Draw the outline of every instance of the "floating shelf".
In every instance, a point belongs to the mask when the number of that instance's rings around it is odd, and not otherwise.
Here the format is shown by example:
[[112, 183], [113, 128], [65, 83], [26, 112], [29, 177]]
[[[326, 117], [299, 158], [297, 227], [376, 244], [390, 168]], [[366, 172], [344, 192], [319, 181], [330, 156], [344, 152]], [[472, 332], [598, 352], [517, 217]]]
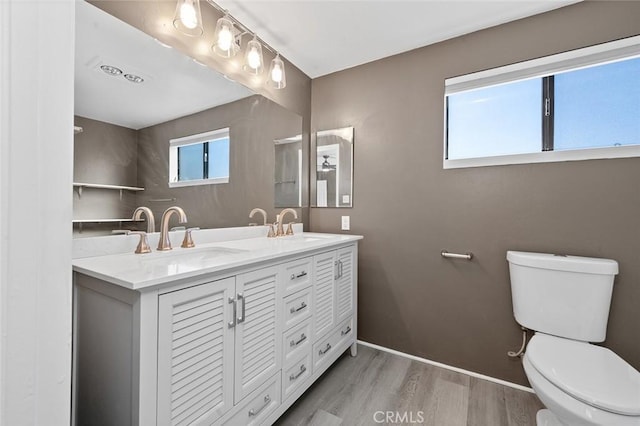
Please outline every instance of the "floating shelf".
[[144, 222], [144, 220], [143, 219], [139, 220], [130, 219], [130, 218], [125, 219], [115, 218], [111, 218], [107, 219], [76, 219], [72, 220], [72, 223], [101, 223], [122, 222]]
[[120, 190], [120, 199], [122, 199], [122, 193], [124, 190], [129, 191], [144, 191], [145, 188], [139, 187], [104, 184], [82, 183], [78, 182], [74, 182], [72, 187], [76, 188], [79, 197], [82, 197], [83, 188], [108, 189], [107, 190]]
[[104, 219], [73, 219], [71, 224], [78, 224], [78, 229], [81, 234], [83, 230], [83, 224], [88, 223], [111, 223], [134, 222], [144, 222], [143, 218], [139, 220], [138, 219], [124, 218], [108, 218]]

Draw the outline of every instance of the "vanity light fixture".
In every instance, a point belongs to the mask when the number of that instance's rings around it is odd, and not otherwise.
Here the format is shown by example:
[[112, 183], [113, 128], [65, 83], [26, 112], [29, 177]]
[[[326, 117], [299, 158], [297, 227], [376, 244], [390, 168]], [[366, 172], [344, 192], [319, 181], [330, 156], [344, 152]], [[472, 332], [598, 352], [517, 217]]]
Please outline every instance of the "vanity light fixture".
[[237, 35], [238, 31], [235, 27], [233, 22], [229, 15], [226, 12], [225, 15], [217, 20], [214, 36], [214, 43], [212, 48], [215, 53], [223, 57], [228, 58], [235, 56], [240, 49], [239, 42]]
[[[247, 43], [245, 52], [243, 69], [247, 72], [254, 75], [261, 75], [265, 67], [263, 48], [275, 54], [275, 58], [271, 62], [268, 75], [266, 79], [266, 85], [276, 89], [282, 89], [286, 87], [286, 79], [284, 62], [276, 51], [268, 45], [260, 41], [255, 34], [212, 0], [205, 1], [224, 15], [217, 20], [213, 39], [212, 50], [218, 55], [225, 58], [233, 58], [241, 49], [243, 35], [253, 34], [253, 38]], [[199, 0], [177, 0], [176, 13], [173, 25], [178, 29], [190, 35], [203, 35]], [[185, 31], [190, 28], [192, 27], [191, 32]]]
[[245, 59], [245, 64], [243, 67], [244, 70], [252, 74], [257, 75], [261, 74], [263, 70], [263, 65], [264, 61], [262, 51], [262, 47], [261, 43], [257, 39], [257, 37], [254, 33], [253, 39], [249, 41], [246, 48]]
[[280, 57], [278, 52], [276, 56], [271, 62], [269, 73], [268, 85], [274, 88], [278, 89], [282, 89], [286, 87], [286, 77], [284, 63]]
[[199, 0], [178, 0], [174, 17], [173, 22], [174, 27], [183, 33], [190, 36], [201, 36], [203, 33], [203, 25]]

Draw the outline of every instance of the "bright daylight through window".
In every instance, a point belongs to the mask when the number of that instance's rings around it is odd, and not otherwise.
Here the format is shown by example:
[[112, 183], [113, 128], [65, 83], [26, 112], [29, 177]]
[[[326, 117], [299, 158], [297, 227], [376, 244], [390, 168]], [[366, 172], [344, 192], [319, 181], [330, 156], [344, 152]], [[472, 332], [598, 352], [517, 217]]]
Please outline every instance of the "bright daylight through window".
[[229, 154], [230, 146], [229, 129], [225, 128], [209, 132], [170, 140], [170, 177], [169, 186], [173, 187], [208, 184], [229, 183]]
[[640, 156], [640, 36], [446, 80], [445, 87], [445, 148], [444, 168], [473, 167], [477, 166]]

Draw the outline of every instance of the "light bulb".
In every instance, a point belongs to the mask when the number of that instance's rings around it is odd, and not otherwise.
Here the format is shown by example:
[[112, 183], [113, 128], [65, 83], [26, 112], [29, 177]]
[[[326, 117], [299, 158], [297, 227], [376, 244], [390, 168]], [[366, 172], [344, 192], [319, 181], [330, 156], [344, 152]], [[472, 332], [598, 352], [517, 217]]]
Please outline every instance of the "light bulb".
[[282, 81], [282, 69], [280, 65], [276, 64], [273, 68], [271, 72], [271, 78], [274, 82], [279, 83]]
[[193, 29], [197, 27], [198, 23], [197, 17], [196, 10], [193, 4], [188, 1], [186, 1], [180, 5], [180, 19], [182, 23], [185, 27], [189, 29]]
[[248, 66], [255, 70], [259, 68], [261, 65], [261, 58], [257, 48], [256, 47], [252, 47], [248, 53], [247, 58], [247, 62]]
[[225, 51], [230, 50], [233, 38], [230, 28], [225, 25], [221, 27], [218, 35], [217, 44], [220, 50]]

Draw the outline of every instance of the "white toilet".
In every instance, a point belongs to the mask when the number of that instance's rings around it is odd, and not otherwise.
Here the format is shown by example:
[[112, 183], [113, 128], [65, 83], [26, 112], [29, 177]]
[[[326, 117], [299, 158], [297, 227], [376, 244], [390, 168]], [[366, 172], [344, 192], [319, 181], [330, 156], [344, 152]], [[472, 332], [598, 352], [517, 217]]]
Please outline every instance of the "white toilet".
[[524, 369], [534, 391], [547, 408], [537, 413], [537, 425], [573, 425], [640, 426], [640, 373], [609, 349], [588, 343], [605, 341], [614, 277], [618, 272], [618, 263], [612, 260], [536, 253], [507, 251], [510, 272], [514, 315], [518, 323], [537, 332], [529, 342], [523, 361]]

